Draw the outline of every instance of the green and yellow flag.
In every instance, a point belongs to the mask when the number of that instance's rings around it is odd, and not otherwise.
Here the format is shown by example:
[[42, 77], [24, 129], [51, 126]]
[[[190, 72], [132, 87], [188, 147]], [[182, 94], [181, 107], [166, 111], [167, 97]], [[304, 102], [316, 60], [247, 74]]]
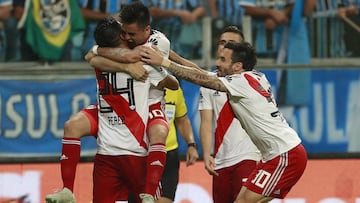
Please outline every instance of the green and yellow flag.
[[24, 27], [26, 34], [26, 41], [32, 48], [34, 52], [38, 54], [40, 58], [47, 60], [59, 60], [62, 54], [64, 46], [69, 39], [70, 41], [72, 37], [79, 32], [85, 29], [85, 22], [80, 12], [80, 10], [76, 0], [27, 0], [26, 3], [24, 16], [22, 20], [19, 24], [20, 27]]

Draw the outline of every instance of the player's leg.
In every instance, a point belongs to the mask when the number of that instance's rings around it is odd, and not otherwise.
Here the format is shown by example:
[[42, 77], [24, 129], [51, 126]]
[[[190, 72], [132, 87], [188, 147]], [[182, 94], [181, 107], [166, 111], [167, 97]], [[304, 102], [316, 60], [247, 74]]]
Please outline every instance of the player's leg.
[[282, 154], [264, 163], [260, 161], [256, 168], [249, 176], [247, 182], [245, 182], [235, 202], [233, 203], [247, 203], [268, 202], [274, 198], [283, 199], [300, 178], [305, 170], [307, 161], [307, 155], [305, 150], [301, 144], [300, 144], [289, 151]]
[[213, 191], [213, 199], [214, 203], [232, 203], [233, 201], [232, 196], [233, 192], [231, 174], [231, 169], [228, 167], [224, 167], [226, 168], [219, 169], [215, 171], [219, 174], [217, 176], [213, 176], [213, 185], [212, 183]]
[[70, 199], [74, 199], [73, 190], [74, 183], [77, 165], [80, 159], [80, 149], [81, 145], [80, 138], [87, 135], [97, 135], [97, 106], [90, 106], [73, 115], [65, 124], [64, 127], [64, 133], [62, 141], [62, 154], [60, 160], [62, 180], [63, 182], [63, 190], [46, 196], [46, 202], [53, 203], [62, 202], [64, 199], [70, 202]]
[[257, 193], [254, 192], [248, 189], [247, 187], [243, 186], [241, 189], [239, 194], [235, 202], [233, 203], [266, 203], [271, 201], [275, 197], [266, 197]]
[[144, 193], [153, 196], [154, 200], [162, 194], [157, 191], [163, 172], [166, 162], [166, 149], [165, 145], [167, 136], [169, 131], [169, 127], [167, 122], [166, 117], [161, 107], [160, 103], [149, 106], [149, 119], [147, 129], [147, 133], [149, 140], [150, 145], [147, 160], [147, 167], [146, 184], [145, 188]]
[[[123, 202], [127, 202], [129, 189], [129, 182], [128, 178], [132, 178], [136, 173], [137, 170], [127, 156], [124, 155], [118, 156], [96, 154], [94, 159], [93, 182], [93, 203], [106, 203]], [[132, 174], [127, 171], [131, 170], [135, 173]]]
[[158, 203], [170, 203], [174, 202], [175, 198], [175, 195], [177, 187], [179, 180], [179, 172], [180, 162], [179, 158], [178, 151], [177, 149], [169, 151], [168, 150], [166, 157], [166, 163], [161, 181], [162, 189], [162, 196], [155, 202]]
[[97, 125], [98, 121], [97, 116], [97, 107], [94, 108], [88, 108], [84, 109], [73, 116], [65, 123], [64, 128], [64, 136], [62, 140], [62, 154], [60, 159], [62, 179], [65, 187], [73, 191], [73, 188], [77, 165], [80, 159], [80, 154], [81, 140], [80, 142], [81, 137], [89, 135], [97, 135]]
[[232, 190], [233, 192], [231, 202], [233, 202], [237, 197], [243, 185], [247, 180], [252, 171], [255, 170], [258, 162], [255, 160], [244, 160], [234, 165], [231, 169], [231, 179], [233, 180], [232, 183]]
[[147, 157], [129, 156], [127, 156], [127, 159], [125, 163], [129, 166], [124, 169], [123, 168], [123, 173], [129, 188], [130, 194], [132, 198], [129, 197], [129, 203], [139, 203], [143, 201], [140, 198], [145, 186], [144, 178], [146, 175], [146, 161]]

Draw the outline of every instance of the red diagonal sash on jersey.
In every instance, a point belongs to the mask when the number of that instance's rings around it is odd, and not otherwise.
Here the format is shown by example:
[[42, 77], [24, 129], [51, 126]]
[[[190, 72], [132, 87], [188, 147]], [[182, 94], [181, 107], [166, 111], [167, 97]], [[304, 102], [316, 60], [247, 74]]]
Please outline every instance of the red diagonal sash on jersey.
[[[113, 95], [103, 95], [103, 99], [109, 104], [116, 113], [118, 115], [124, 115], [125, 119], [124, 122], [130, 131], [135, 137], [139, 144], [146, 149], [147, 149], [147, 145], [143, 140], [144, 135], [145, 131], [145, 124], [144, 124], [142, 119], [135, 110], [130, 110], [128, 101], [126, 101], [126, 99], [120, 95], [116, 95], [112, 94]], [[102, 80], [100, 81], [98, 80], [99, 89], [105, 88], [104, 87], [106, 82], [110, 89], [110, 92], [112, 92], [112, 85], [107, 81]], [[95, 72], [97, 76], [101, 74], [100, 70]]]
[[268, 100], [271, 99], [271, 94], [265, 89], [264, 89], [258, 81], [248, 74], [244, 74], [244, 76], [247, 80], [249, 84], [253, 89], [259, 93]]
[[228, 100], [224, 103], [224, 105], [219, 114], [219, 116], [217, 120], [217, 126], [215, 130], [215, 136], [214, 153], [214, 157], [215, 157], [221, 144], [223, 141], [225, 134], [232, 122], [232, 121], [235, 117], [230, 104]]
[[120, 95], [105, 95], [107, 96], [103, 96], [103, 97], [106, 101], [113, 109], [116, 113], [118, 115], [124, 115], [125, 117], [124, 123], [135, 137], [139, 144], [146, 149], [147, 149], [147, 145], [143, 140], [144, 135], [145, 131], [145, 126], [142, 119], [135, 110], [130, 110], [129, 105], [129, 103]]

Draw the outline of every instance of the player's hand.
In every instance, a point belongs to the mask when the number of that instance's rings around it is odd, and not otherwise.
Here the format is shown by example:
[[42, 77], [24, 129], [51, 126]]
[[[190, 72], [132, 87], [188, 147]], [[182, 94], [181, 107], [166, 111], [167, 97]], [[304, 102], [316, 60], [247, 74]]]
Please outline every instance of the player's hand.
[[199, 157], [199, 155], [197, 149], [194, 147], [188, 147], [186, 155], [186, 166], [188, 166], [192, 165], [196, 162]]
[[159, 50], [155, 47], [142, 46], [140, 54], [142, 58], [141, 60], [146, 63], [152, 65], [157, 66], [161, 66], [163, 60], [163, 56], [159, 52], [155, 50], [155, 49]]
[[214, 175], [218, 176], [218, 174], [215, 170], [214, 167], [215, 169], [215, 162], [213, 157], [211, 156], [208, 156], [204, 157], [204, 160], [205, 168], [210, 175]]
[[93, 57], [97, 56], [90, 50], [84, 57], [84, 58], [88, 63]]
[[138, 63], [134, 63], [132, 67], [128, 69], [127, 68], [127, 73], [134, 79], [140, 81], [145, 82], [148, 77], [149, 74], [143, 66], [144, 64], [141, 62], [136, 62]]

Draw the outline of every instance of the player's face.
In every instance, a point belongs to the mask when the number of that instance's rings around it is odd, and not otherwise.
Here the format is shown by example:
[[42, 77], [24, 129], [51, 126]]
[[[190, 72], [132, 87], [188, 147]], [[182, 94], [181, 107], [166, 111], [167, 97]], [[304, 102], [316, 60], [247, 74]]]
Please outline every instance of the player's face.
[[133, 24], [123, 24], [122, 26], [123, 32], [124, 30], [123, 37], [127, 42], [129, 47], [132, 48], [133, 48], [138, 45], [144, 44], [150, 35], [151, 28], [149, 27], [151, 26], [147, 26], [144, 28], [140, 26], [136, 23], [131, 23]]
[[225, 47], [224, 46], [228, 41], [239, 42], [239, 43], [243, 41], [242, 37], [238, 34], [231, 32], [226, 32], [222, 34], [219, 39], [217, 49], [217, 54], [219, 55], [221, 50]]
[[218, 76], [222, 77], [233, 74], [233, 72], [232, 65], [233, 65], [231, 57], [233, 52], [231, 49], [223, 48], [220, 52], [215, 64], [217, 68], [217, 72]]

